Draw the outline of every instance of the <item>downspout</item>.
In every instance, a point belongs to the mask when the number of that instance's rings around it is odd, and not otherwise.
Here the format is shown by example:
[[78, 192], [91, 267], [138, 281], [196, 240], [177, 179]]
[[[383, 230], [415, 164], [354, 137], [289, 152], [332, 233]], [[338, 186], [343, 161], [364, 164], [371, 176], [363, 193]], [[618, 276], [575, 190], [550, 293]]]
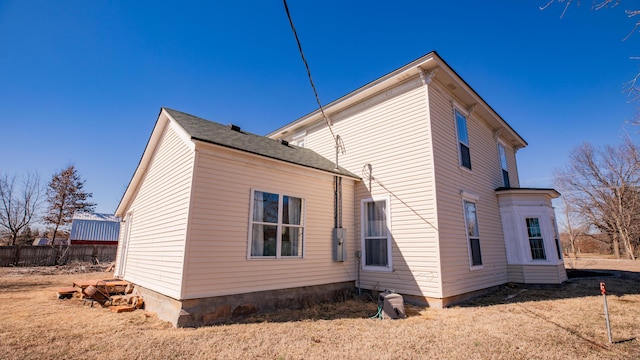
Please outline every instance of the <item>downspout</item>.
[[[342, 177], [338, 175], [334, 175], [334, 231], [333, 233], [334, 261], [344, 262], [346, 260], [345, 249], [346, 244], [345, 243], [346, 232], [342, 226]], [[338, 134], [336, 137], [336, 151], [335, 170], [339, 172], [339, 155], [341, 151], [344, 152], [344, 148], [342, 144], [342, 140]]]
[[[335, 209], [336, 215], [335, 224], [335, 228], [342, 228], [342, 176], [335, 176], [336, 185], [335, 192], [335, 202], [336, 200]], [[340, 135], [336, 135], [336, 158], [335, 163], [336, 171], [339, 171], [339, 153], [342, 147], [343, 148], [341, 139]]]

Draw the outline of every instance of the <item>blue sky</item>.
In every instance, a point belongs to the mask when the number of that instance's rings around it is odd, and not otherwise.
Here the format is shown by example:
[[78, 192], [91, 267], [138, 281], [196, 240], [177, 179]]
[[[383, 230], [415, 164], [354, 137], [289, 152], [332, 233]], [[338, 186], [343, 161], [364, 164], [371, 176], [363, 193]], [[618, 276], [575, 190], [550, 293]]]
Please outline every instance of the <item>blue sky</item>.
[[[100, 212], [114, 212], [138, 163], [162, 105], [225, 124], [234, 123], [251, 132], [263, 135], [318, 108], [281, 1], [172, 1], [0, 0], [0, 172], [19, 175], [31, 171], [38, 172], [46, 184], [56, 171], [74, 163]], [[446, 1], [313, 1], [289, 0], [288, 3], [323, 105], [435, 49], [530, 145], [517, 153], [521, 187], [552, 187], [552, 170], [567, 163], [569, 150], [584, 141], [598, 145], [618, 143], [626, 132], [636, 141], [638, 128], [626, 124], [635, 117], [635, 107], [622, 92], [623, 84], [640, 71], [638, 62], [640, 33], [621, 41], [633, 28], [634, 20], [625, 16], [625, 4], [595, 12], [585, 0], [580, 8], [573, 6], [561, 20], [562, 3], [540, 11], [546, 0]]]

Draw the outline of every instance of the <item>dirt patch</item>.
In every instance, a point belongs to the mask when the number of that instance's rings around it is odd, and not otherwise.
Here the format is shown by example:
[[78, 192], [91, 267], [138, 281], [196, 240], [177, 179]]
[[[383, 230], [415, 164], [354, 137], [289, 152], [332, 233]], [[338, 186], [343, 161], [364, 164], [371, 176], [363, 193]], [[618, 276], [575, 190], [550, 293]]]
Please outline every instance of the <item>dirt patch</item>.
[[567, 275], [569, 279], [578, 278], [586, 278], [605, 277], [609, 277], [617, 275], [613, 272], [609, 272], [592, 270], [573, 270], [569, 269], [568, 271], [567, 269]]

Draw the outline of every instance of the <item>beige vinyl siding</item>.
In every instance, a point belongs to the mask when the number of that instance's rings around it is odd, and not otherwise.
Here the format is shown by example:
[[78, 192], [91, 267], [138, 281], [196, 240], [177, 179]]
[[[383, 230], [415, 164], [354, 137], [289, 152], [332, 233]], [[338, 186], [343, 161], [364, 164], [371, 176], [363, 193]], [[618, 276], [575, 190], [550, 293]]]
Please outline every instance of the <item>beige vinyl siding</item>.
[[[467, 107], [452, 97], [439, 82], [435, 81], [430, 92], [431, 114], [433, 133], [436, 190], [437, 196], [438, 227], [440, 231], [439, 245], [442, 262], [443, 284], [443, 297], [449, 297], [501, 284], [508, 281], [506, 253], [497, 198], [494, 189], [502, 185], [498, 152], [493, 130], [476, 114], [467, 117], [471, 163], [472, 171], [459, 166], [457, 134], [453, 114], [453, 102]], [[465, 226], [461, 190], [479, 197], [476, 202], [482, 262], [483, 266], [471, 270], [469, 250]], [[512, 153], [507, 146], [508, 159], [513, 160]], [[510, 179], [515, 179], [510, 172]], [[462, 112], [467, 115], [463, 107]]]
[[557, 265], [509, 265], [509, 281], [511, 282], [533, 284], [559, 284], [567, 280], [566, 272], [563, 264], [561, 263]]
[[[197, 168], [194, 179], [192, 213], [187, 248], [183, 299], [225, 295], [335, 283], [355, 280], [353, 210], [350, 205], [343, 209], [343, 227], [348, 230], [347, 243], [347, 262], [334, 262], [332, 253], [333, 219], [333, 175], [323, 172], [202, 143], [197, 144]], [[251, 189], [304, 198], [304, 258], [260, 259], [248, 259]], [[344, 178], [343, 183], [344, 204], [350, 204], [354, 196], [354, 180]]]
[[[431, 136], [425, 90], [419, 78], [415, 77], [342, 111], [330, 115], [334, 133], [341, 136], [347, 152], [339, 157], [339, 165], [362, 177], [362, 181], [358, 184], [354, 212], [356, 219], [356, 233], [359, 249], [362, 240], [361, 236], [360, 209], [362, 199], [382, 196], [390, 199], [390, 207], [392, 246], [392, 272], [367, 270], [360, 273], [362, 288], [377, 290], [392, 289], [401, 293], [422, 296], [437, 297], [441, 296], [440, 281], [440, 267], [438, 254], [433, 171], [433, 159], [431, 155]], [[321, 123], [308, 129], [305, 146], [313, 149], [329, 159], [335, 159], [334, 142], [326, 126]], [[371, 164], [373, 178], [369, 179], [366, 164]]]
[[508, 267], [509, 278], [509, 282], [518, 283], [526, 283], [525, 276], [525, 271], [524, 266], [519, 264], [515, 265], [514, 265], [509, 264]]
[[144, 287], [179, 299], [182, 274], [192, 170], [194, 158], [193, 152], [178, 133], [180, 129], [169, 123], [164, 132], [149, 167], [128, 211], [133, 213], [131, 224], [124, 279]]

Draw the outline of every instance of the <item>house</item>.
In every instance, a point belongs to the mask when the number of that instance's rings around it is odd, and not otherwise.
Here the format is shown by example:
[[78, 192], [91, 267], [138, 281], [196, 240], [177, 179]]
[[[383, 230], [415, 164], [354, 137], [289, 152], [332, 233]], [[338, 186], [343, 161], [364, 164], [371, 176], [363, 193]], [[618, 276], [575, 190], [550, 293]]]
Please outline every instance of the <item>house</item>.
[[528, 144], [434, 51], [326, 105], [324, 115], [317, 110], [262, 137], [245, 132], [236, 126], [225, 126], [163, 107], [138, 166], [115, 214], [123, 219], [115, 275], [134, 283], [150, 310], [177, 326], [198, 326], [266, 309], [292, 306], [311, 299], [322, 299], [356, 287], [376, 291], [393, 290], [404, 295], [406, 300], [439, 307], [457, 303], [508, 282], [558, 284], [566, 280], [551, 200], [560, 196], [554, 189], [520, 188], [515, 153]]
[[[245, 132], [235, 126], [225, 126], [166, 108], [161, 111], [139, 165], [115, 213], [123, 219], [114, 275], [136, 284], [136, 290], [144, 297], [147, 308], [177, 326], [196, 326], [266, 307], [290, 306], [302, 296], [320, 296], [353, 288], [355, 276], [355, 262], [333, 262], [331, 240], [334, 229], [334, 183], [339, 179], [343, 186], [342, 195], [349, 200], [354, 198], [356, 176], [309, 149]], [[345, 228], [353, 229], [355, 216], [353, 207], [344, 207]], [[349, 250], [352, 254], [357, 246], [352, 242]]]
[[111, 245], [116, 246], [118, 242], [120, 223], [120, 219], [112, 214], [94, 213], [78, 212], [73, 215], [69, 239], [71, 245]]

